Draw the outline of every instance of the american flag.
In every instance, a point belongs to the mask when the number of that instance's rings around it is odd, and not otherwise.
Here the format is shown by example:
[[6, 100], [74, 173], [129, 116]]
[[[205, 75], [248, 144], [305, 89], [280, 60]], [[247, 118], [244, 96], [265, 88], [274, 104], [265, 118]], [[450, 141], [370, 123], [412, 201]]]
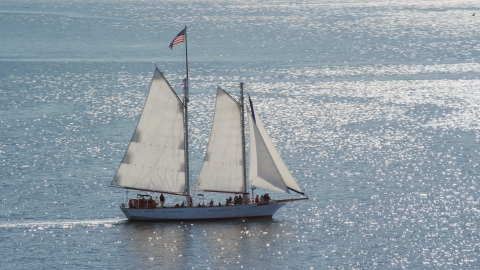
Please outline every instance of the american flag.
[[184, 42], [185, 37], [185, 33], [186, 29], [183, 29], [173, 40], [170, 44], [169, 47], [171, 50], [173, 47], [173, 46], [182, 42]]

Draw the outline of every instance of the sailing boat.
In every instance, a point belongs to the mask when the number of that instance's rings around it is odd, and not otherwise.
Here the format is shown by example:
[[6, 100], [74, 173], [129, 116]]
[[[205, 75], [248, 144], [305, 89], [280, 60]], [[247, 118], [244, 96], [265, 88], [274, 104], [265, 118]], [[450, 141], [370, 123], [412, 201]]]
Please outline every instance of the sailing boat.
[[[253, 187], [251, 201], [247, 192], [243, 83], [240, 84], [240, 97], [239, 102], [224, 90], [218, 86], [212, 128], [204, 159], [195, 188], [207, 192], [218, 192], [239, 194], [240, 203], [234, 204], [228, 203], [207, 207], [194, 207], [190, 190], [188, 144], [188, 58], [186, 52], [187, 66], [187, 74], [184, 84], [184, 94], [183, 99], [178, 96], [161, 71], [156, 66], [144, 107], [131, 141], [111, 184], [113, 186], [142, 191], [186, 196], [184, 203], [170, 207], [159, 207], [150, 195], [138, 194], [136, 198], [129, 199], [128, 203], [122, 203], [120, 208], [129, 220], [158, 221], [215, 220], [250, 218], [271, 218], [275, 212], [288, 202], [309, 199], [305, 195], [281, 158], [259, 118], [254, 112], [253, 105], [250, 99], [251, 108], [247, 114], [249, 122], [250, 146], [249, 185], [286, 193], [297, 192], [302, 197], [277, 200], [253, 201]], [[186, 40], [186, 26], [171, 43], [170, 47]]]

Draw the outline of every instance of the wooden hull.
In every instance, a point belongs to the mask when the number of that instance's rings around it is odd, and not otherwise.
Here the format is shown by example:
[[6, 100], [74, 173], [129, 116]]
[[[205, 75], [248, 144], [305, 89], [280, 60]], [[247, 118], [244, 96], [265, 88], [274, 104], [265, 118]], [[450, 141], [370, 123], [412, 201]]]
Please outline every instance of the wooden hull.
[[271, 218], [277, 210], [286, 204], [285, 202], [271, 201], [270, 202], [247, 204], [243, 205], [223, 206], [179, 208], [171, 207], [148, 209], [141, 209], [121, 207], [122, 211], [129, 220], [146, 221], [183, 221], [218, 220], [241, 219], [264, 218]]

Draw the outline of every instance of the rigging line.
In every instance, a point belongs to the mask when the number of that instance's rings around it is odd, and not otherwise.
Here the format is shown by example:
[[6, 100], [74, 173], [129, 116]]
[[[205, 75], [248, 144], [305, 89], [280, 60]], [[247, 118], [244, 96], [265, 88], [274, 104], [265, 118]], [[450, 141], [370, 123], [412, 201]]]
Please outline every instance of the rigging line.
[[[193, 34], [194, 40], [195, 38], [195, 41], [203, 50], [217, 66], [218, 66], [226, 73], [233, 77], [235, 75], [233, 75], [222, 67], [221, 66], [207, 51], [201, 44]], [[189, 33], [189, 37], [191, 37], [192, 35], [191, 33]]]

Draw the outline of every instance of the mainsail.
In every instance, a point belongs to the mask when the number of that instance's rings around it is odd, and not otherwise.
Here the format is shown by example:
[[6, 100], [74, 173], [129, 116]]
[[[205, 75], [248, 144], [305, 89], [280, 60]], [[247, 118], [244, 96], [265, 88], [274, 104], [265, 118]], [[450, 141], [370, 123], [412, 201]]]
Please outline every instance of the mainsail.
[[243, 152], [241, 126], [241, 111], [240, 104], [222, 89], [218, 86], [214, 116], [209, 142], [196, 186], [197, 190], [239, 193], [244, 192], [245, 188], [243, 173]]
[[149, 92], [141, 115], [135, 131], [121, 164], [118, 169], [111, 185], [133, 189], [154, 191], [170, 193], [183, 193], [185, 189], [185, 176], [184, 107], [181, 101], [162, 73], [156, 67], [151, 83]]
[[247, 113], [248, 115], [250, 140], [250, 153], [249, 176], [249, 184], [275, 191], [289, 193], [289, 190], [296, 192], [303, 195], [304, 194], [291, 174], [270, 138], [259, 117], [253, 114]]

